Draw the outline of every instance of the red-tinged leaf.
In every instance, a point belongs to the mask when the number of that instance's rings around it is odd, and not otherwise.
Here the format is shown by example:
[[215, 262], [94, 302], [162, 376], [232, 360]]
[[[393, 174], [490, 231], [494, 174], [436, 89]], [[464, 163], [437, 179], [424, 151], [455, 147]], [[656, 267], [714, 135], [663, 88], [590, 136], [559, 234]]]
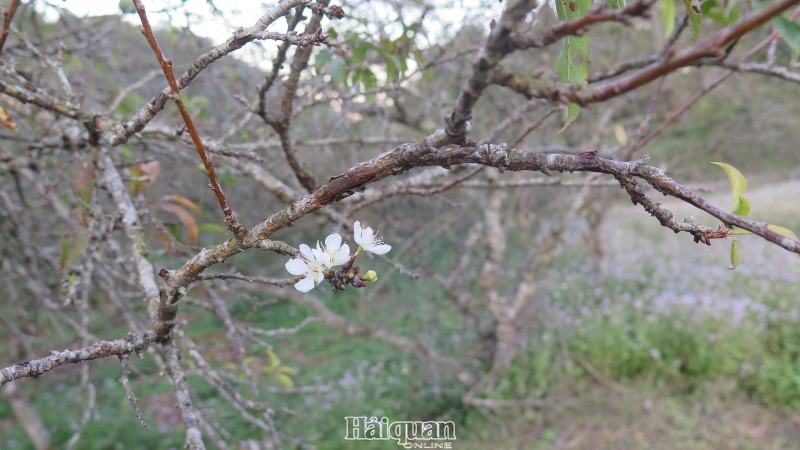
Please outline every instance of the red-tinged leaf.
[[161, 202], [171, 202], [179, 204], [195, 212], [200, 216], [202, 216], [202, 212], [200, 208], [196, 204], [190, 200], [182, 196], [174, 195], [166, 195], [161, 198]]
[[171, 235], [160, 228], [156, 227], [152, 227], [153, 231], [156, 237], [167, 252], [171, 256], [175, 256], [176, 252], [176, 248], [175, 243]]
[[94, 165], [92, 159], [81, 159], [78, 164], [74, 176], [75, 193], [84, 204], [89, 204], [91, 201], [96, 181], [96, 174]]
[[4, 127], [16, 133], [19, 131], [16, 124], [13, 120], [9, 113], [0, 105], [0, 126]]
[[147, 181], [131, 181], [130, 185], [130, 189], [133, 196], [136, 197], [142, 193], [145, 189], [153, 186], [159, 177], [161, 169], [160, 164], [157, 160], [150, 161], [138, 164], [131, 169], [131, 178], [149, 177]]
[[82, 256], [86, 251], [88, 243], [88, 231], [83, 229], [76, 230], [70, 230], [65, 233], [62, 238], [62, 251], [60, 259], [60, 266], [58, 272], [61, 272], [70, 266], [79, 262]]
[[158, 207], [177, 216], [187, 230], [189, 237], [189, 244], [195, 244], [199, 236], [199, 230], [195, 219], [186, 209], [179, 205], [163, 202], [156, 205]]
[[72, 210], [73, 215], [76, 217], [81, 227], [87, 227], [87, 214], [86, 214], [88, 207], [82, 203], [78, 208]]

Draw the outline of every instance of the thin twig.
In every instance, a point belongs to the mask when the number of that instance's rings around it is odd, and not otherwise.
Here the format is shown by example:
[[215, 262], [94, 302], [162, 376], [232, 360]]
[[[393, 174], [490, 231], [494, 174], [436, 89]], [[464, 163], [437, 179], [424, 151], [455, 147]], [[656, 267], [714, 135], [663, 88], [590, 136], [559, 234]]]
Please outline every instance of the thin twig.
[[137, 398], [133, 392], [129, 379], [130, 370], [129, 365], [129, 354], [119, 355], [119, 357], [122, 373], [119, 383], [123, 386], [127, 398], [131, 403], [134, 408], [136, 416], [146, 431], [150, 431], [150, 428], [145, 419], [139, 407]]
[[[272, 83], [282, 61], [285, 56], [285, 52], [278, 55], [276, 59], [277, 66], [273, 66], [273, 72], [259, 89], [259, 106], [258, 113], [261, 118], [275, 130], [279, 137], [287, 162], [295, 174], [298, 181], [308, 192], [313, 192], [316, 188], [315, 176], [299, 160], [291, 136], [291, 121], [293, 117], [293, 107], [299, 83], [300, 76], [307, 66], [313, 50], [311, 46], [297, 49], [292, 60], [290, 75], [284, 81], [284, 90], [281, 102], [281, 112], [278, 118], [269, 117], [265, 109], [264, 95]], [[317, 3], [324, 9], [315, 9], [309, 22], [305, 28], [305, 34], [309, 35], [313, 34], [322, 35], [320, 25], [328, 0], [321, 0]], [[291, 25], [296, 26], [297, 16], [302, 13], [299, 9]]]
[[629, 161], [631, 157], [645, 144], [639, 145], [643, 141], [645, 133], [649, 125], [651, 119], [654, 113], [657, 102], [663, 87], [666, 80], [666, 76], [664, 76], [659, 83], [651, 99], [651, 101], [644, 119], [641, 123], [639, 127], [635, 141], [632, 142], [625, 154], [620, 160]]
[[139, 80], [133, 83], [122, 88], [117, 95], [117, 96], [110, 106], [106, 110], [106, 114], [109, 114], [116, 110], [116, 109], [124, 100], [128, 93], [141, 87], [145, 85], [146, 83], [159, 74], [159, 70], [152, 70]]
[[199, 135], [180, 95], [180, 90], [172, 69], [172, 60], [165, 58], [149, 23], [144, 6], [141, 0], [133, 0], [142, 24], [142, 31], [156, 56], [172, 91], [170, 98], [175, 102], [186, 125], [187, 129], [208, 173], [211, 188], [214, 192], [221, 207], [227, 227], [235, 236], [239, 237], [246, 231], [245, 227], [238, 222], [238, 216], [231, 208], [219, 182], [211, 160], [207, 154]]
[[77, 425], [76, 430], [72, 437], [70, 438], [65, 447], [66, 450], [72, 450], [78, 442], [86, 425], [91, 417], [92, 410], [94, 409], [96, 396], [96, 390], [93, 383], [87, 383], [87, 389], [89, 396], [85, 410], [80, 422]]
[[2, 30], [0, 33], [0, 54], [1, 54], [9, 32], [12, 18], [15, 14], [17, 9], [21, 2], [21, 0], [12, 0], [11, 4], [7, 10], [3, 14], [4, 18], [3, 23]]

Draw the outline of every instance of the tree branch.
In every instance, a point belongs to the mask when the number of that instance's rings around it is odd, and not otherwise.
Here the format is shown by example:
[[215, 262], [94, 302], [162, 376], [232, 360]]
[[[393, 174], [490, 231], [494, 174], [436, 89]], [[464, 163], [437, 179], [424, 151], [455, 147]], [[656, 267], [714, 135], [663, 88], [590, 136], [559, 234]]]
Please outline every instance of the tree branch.
[[107, 152], [102, 149], [97, 153], [97, 164], [110, 195], [121, 214], [121, 220], [124, 232], [130, 242], [130, 255], [134, 261], [138, 284], [144, 295], [144, 300], [151, 318], [154, 318], [159, 307], [159, 289], [156, 282], [153, 266], [150, 262], [147, 241], [142, 228], [138, 212], [130, 197], [129, 193], [117, 170]]
[[238, 222], [238, 216], [231, 208], [219, 182], [211, 160], [206, 151], [189, 113], [180, 95], [180, 90], [172, 69], [172, 60], [165, 58], [149, 23], [144, 6], [141, 0], [132, 0], [142, 23], [142, 30], [156, 57], [169, 84], [171, 91], [168, 97], [175, 102], [186, 125], [188, 131], [208, 174], [210, 182], [210, 187], [214, 192], [224, 215], [224, 220], [229, 230], [238, 237], [244, 233], [245, 227]]
[[[197, 58], [190, 68], [177, 80], [178, 87], [182, 89], [189, 85], [201, 72], [214, 62], [231, 53], [241, 48], [246, 44], [257, 38], [259, 33], [280, 17], [296, 6], [307, 3], [311, 0], [285, 0], [276, 7], [264, 14], [253, 26], [237, 29], [227, 41]], [[115, 146], [126, 142], [130, 136], [141, 130], [163, 109], [173, 89], [167, 87], [134, 115], [131, 119], [118, 125], [112, 133], [105, 138], [110, 145]]]
[[175, 345], [174, 341], [171, 339], [164, 344], [166, 348], [166, 356], [167, 372], [171, 378], [177, 401], [177, 406], [181, 414], [186, 430], [186, 440], [185, 447], [191, 450], [204, 450], [205, 448], [201, 432], [199, 428], [199, 418], [195, 412], [193, 407], [185, 373], [181, 367], [179, 350]]
[[12, 0], [11, 4], [7, 10], [3, 14], [4, 18], [2, 27], [2, 31], [0, 31], [0, 54], [1, 54], [7, 38], [10, 29], [11, 21], [16, 12], [17, 9], [21, 2], [21, 0]]
[[655, 63], [639, 71], [619, 79], [582, 88], [575, 92], [574, 87], [566, 86], [560, 89], [560, 94], [569, 100], [584, 105], [590, 103], [601, 102], [628, 92], [674, 71], [687, 66], [703, 58], [720, 58], [725, 56], [724, 47], [744, 35], [767, 22], [784, 11], [798, 4], [800, 0], [779, 0], [755, 12], [694, 45], [677, 53], [668, 52], [666, 59]]
[[130, 332], [125, 338], [113, 341], [100, 341], [90, 346], [75, 350], [51, 351], [51, 355], [37, 360], [24, 361], [0, 370], [0, 385], [17, 379], [26, 377], [37, 378], [44, 373], [67, 364], [73, 364], [106, 357], [127, 354], [144, 350], [156, 340], [156, 334], [148, 330], [140, 337]]
[[448, 142], [461, 142], [469, 133], [472, 127], [469, 123], [473, 108], [483, 91], [490, 83], [489, 77], [491, 72], [503, 58], [515, 50], [515, 45], [510, 37], [527, 15], [537, 4], [536, 0], [519, 0], [508, 3], [499, 21], [490, 34], [477, 56], [473, 68], [473, 72], [462, 88], [451, 114], [446, 117], [446, 133], [449, 138]]

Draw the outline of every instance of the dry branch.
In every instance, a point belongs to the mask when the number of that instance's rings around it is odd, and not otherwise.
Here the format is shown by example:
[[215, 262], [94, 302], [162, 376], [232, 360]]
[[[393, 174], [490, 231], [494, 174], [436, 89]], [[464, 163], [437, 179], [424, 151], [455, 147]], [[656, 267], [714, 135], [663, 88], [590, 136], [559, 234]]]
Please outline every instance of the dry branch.
[[170, 87], [171, 91], [168, 97], [175, 102], [178, 108], [193, 142], [208, 174], [210, 182], [210, 187], [216, 196], [224, 215], [224, 220], [228, 228], [234, 235], [239, 236], [244, 232], [245, 228], [239, 224], [237, 214], [232, 210], [224, 193], [210, 158], [206, 151], [192, 119], [180, 95], [180, 90], [172, 69], [172, 60], [165, 58], [149, 23], [143, 3], [139, 0], [133, 0], [135, 6], [141, 21], [143, 33], [157, 58]]
[[130, 332], [124, 339], [112, 341], [100, 341], [88, 347], [75, 350], [52, 351], [50, 356], [34, 360], [24, 361], [0, 370], [0, 385], [17, 379], [26, 377], [37, 378], [44, 373], [66, 364], [73, 364], [111, 356], [116, 356], [144, 350], [155, 341], [156, 335], [153, 331], [147, 331], [140, 337]]
[[22, 0], [12, 0], [11, 4], [7, 10], [3, 14], [3, 20], [2, 31], [0, 31], [0, 54], [1, 54], [7, 38], [10, 29], [11, 21], [16, 12]]
[[[256, 39], [258, 34], [275, 21], [296, 6], [308, 3], [311, 0], [285, 0], [262, 16], [252, 27], [238, 28], [228, 40], [210, 51], [198, 57], [192, 65], [181, 77], [176, 80], [179, 89], [185, 88], [204, 70], [217, 60], [241, 48], [246, 44]], [[172, 91], [171, 87], [167, 87], [162, 92], [152, 99], [129, 120], [116, 125], [113, 131], [105, 138], [112, 147], [126, 142], [135, 133], [143, 129], [164, 107]]]
[[130, 242], [130, 255], [134, 260], [138, 284], [144, 295], [144, 300], [152, 319], [157, 311], [159, 302], [159, 289], [156, 282], [153, 265], [149, 262], [149, 251], [146, 238], [139, 219], [139, 214], [120, 175], [106, 151], [102, 149], [98, 152], [97, 166], [109, 192], [121, 216], [124, 231]]
[[180, 358], [180, 351], [171, 339], [164, 343], [166, 350], [166, 370], [171, 378], [177, 401], [177, 406], [181, 414], [186, 430], [186, 440], [185, 447], [191, 450], [201, 450], [205, 449], [202, 434], [199, 428], [199, 418], [195, 412], [192, 402], [190, 392], [186, 380], [186, 376], [181, 365]]

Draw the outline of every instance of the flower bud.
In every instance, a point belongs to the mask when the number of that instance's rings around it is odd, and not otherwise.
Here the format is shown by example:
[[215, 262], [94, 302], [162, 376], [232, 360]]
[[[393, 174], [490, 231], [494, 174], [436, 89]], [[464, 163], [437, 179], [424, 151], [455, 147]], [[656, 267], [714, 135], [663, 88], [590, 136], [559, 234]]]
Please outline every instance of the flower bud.
[[362, 276], [362, 279], [367, 282], [373, 283], [377, 281], [378, 278], [376, 272], [372, 270], [368, 270], [366, 274]]

